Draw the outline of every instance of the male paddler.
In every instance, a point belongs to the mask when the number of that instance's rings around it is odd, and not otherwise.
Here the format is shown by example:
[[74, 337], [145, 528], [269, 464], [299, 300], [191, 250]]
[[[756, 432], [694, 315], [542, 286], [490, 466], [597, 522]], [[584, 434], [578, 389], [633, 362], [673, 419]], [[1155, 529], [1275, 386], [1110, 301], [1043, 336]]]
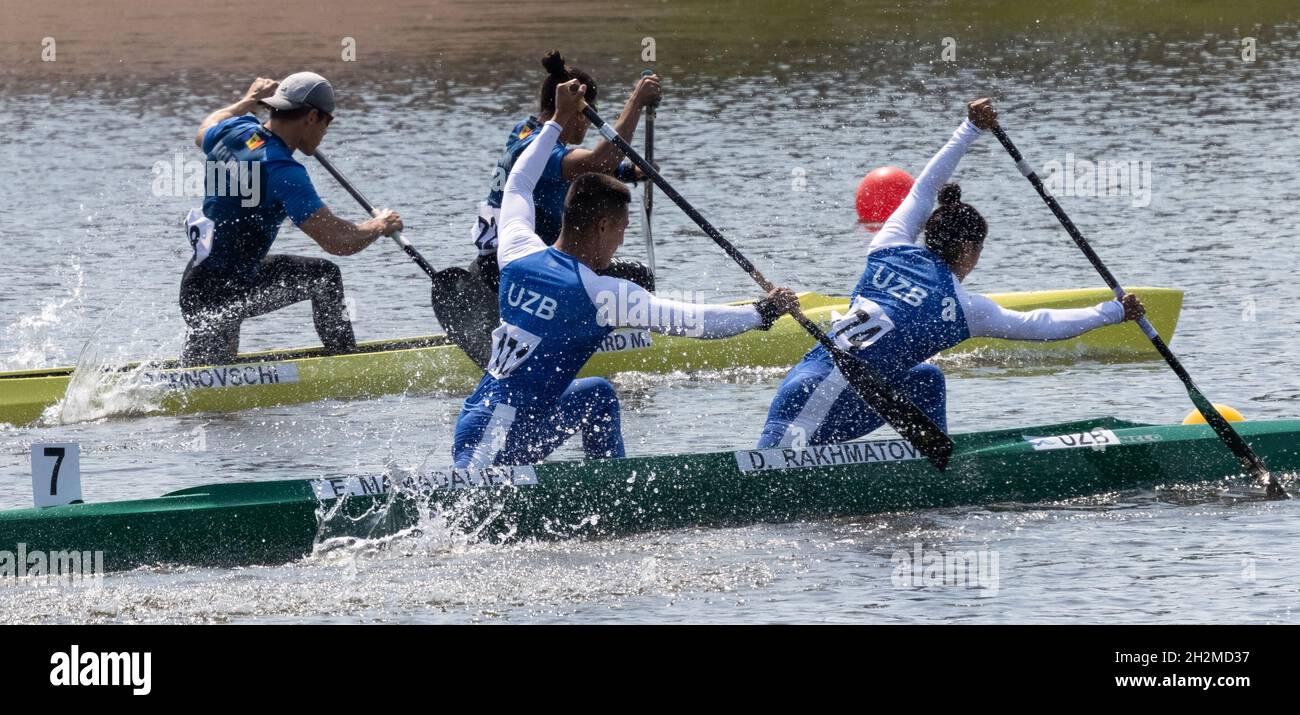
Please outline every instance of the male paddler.
[[596, 273], [608, 267], [628, 228], [631, 193], [620, 180], [602, 173], [586, 173], [576, 177], [567, 192], [559, 238], [549, 248], [535, 230], [534, 189], [563, 130], [581, 116], [586, 87], [576, 78], [556, 86], [556, 112], [512, 166], [502, 196], [497, 254], [500, 269], [499, 324], [492, 335], [492, 353], [484, 377], [462, 408], [455, 431], [454, 464], [457, 468], [528, 464], [540, 461], [570, 436], [581, 432], [585, 455], [594, 458], [624, 456], [618, 400], [612, 385], [602, 378], [574, 378], [604, 339], [615, 327], [634, 326], [658, 332], [702, 338], [721, 338], [768, 326], [798, 303], [789, 289], [777, 289], [754, 305], [685, 304], [659, 298], [631, 281]]
[[[390, 235], [404, 228], [399, 215], [386, 209], [358, 225], [334, 215], [319, 198], [304, 166], [294, 159], [296, 149], [313, 156], [332, 121], [335, 109], [335, 93], [327, 79], [310, 72], [299, 72], [279, 82], [261, 77], [252, 83], [242, 99], [205, 117], [194, 139], [208, 159], [202, 212], [192, 209], [186, 224], [195, 253], [184, 272], [180, 293], [180, 308], [189, 328], [180, 359], [185, 366], [229, 363], [237, 355], [242, 321], [310, 298], [316, 330], [328, 354], [355, 351], [355, 339], [344, 305], [344, 291], [338, 266], [326, 259], [268, 253], [286, 216], [331, 255], [351, 255], [364, 249], [381, 236]], [[252, 113], [260, 103], [271, 109], [270, 119], [262, 124]]]

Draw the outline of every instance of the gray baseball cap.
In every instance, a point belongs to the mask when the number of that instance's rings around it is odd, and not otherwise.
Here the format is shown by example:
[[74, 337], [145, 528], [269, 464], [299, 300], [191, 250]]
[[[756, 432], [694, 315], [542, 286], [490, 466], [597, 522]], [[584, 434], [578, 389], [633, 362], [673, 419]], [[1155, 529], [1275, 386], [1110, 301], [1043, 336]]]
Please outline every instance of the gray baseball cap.
[[276, 93], [272, 96], [261, 100], [262, 104], [278, 110], [290, 110], [308, 106], [333, 116], [335, 107], [335, 96], [331, 85], [323, 76], [310, 72], [300, 72], [288, 76], [279, 82]]

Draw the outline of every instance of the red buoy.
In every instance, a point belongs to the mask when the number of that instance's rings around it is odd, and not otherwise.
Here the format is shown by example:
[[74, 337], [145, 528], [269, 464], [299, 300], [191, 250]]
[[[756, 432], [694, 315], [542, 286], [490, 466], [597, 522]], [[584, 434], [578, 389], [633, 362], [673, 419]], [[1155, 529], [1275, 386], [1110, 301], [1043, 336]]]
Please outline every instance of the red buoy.
[[887, 166], [875, 169], [866, 175], [858, 186], [856, 194], [856, 209], [860, 221], [866, 223], [883, 223], [895, 211], [905, 198], [914, 182], [914, 178], [901, 168]]

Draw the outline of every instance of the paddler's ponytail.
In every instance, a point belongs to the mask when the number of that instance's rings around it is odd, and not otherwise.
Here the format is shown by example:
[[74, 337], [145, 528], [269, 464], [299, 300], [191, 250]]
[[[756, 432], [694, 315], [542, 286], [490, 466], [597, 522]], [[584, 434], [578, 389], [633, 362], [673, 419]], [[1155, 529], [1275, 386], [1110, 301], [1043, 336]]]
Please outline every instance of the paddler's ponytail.
[[542, 60], [542, 64], [549, 74], [542, 82], [539, 95], [539, 115], [553, 114], [555, 110], [555, 91], [557, 86], [572, 79], [577, 79], [588, 87], [585, 96], [586, 102], [594, 108], [597, 95], [597, 86], [595, 80], [587, 72], [567, 65], [564, 59], [558, 50], [551, 50]]
[[939, 205], [925, 224], [925, 246], [951, 266], [961, 257], [966, 244], [983, 243], [987, 234], [987, 223], [975, 208], [961, 201], [961, 191], [958, 184], [950, 183], [942, 186], [938, 196]]

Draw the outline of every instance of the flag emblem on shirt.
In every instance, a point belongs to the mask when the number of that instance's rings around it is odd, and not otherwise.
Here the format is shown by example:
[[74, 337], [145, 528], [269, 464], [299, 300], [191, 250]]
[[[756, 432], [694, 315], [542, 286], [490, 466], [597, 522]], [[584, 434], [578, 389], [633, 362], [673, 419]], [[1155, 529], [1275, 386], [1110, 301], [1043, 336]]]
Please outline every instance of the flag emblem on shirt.
[[245, 144], [248, 150], [253, 151], [257, 150], [265, 144], [265, 139], [258, 133], [254, 132], [246, 141]]
[[533, 128], [529, 126], [525, 126], [520, 132], [517, 138], [521, 140], [530, 136], [533, 131]]

